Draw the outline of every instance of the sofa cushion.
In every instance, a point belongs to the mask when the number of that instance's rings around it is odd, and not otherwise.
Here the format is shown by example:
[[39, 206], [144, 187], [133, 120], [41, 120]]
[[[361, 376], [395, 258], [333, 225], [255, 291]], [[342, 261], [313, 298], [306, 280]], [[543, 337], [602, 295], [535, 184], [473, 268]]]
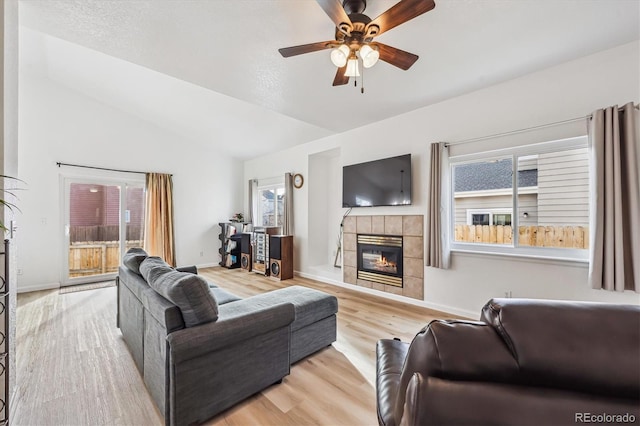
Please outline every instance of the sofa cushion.
[[336, 297], [320, 291], [301, 286], [291, 286], [250, 297], [249, 299], [258, 306], [270, 306], [276, 303], [289, 302], [295, 306], [296, 317], [291, 326], [292, 333], [293, 332], [337, 313], [338, 309], [338, 303]]
[[234, 294], [220, 288], [210, 286], [210, 290], [213, 294], [219, 306], [228, 303], [237, 301], [242, 299]]
[[139, 248], [131, 248], [126, 253], [123, 258], [123, 263], [128, 269], [137, 274], [141, 276], [140, 269], [140, 264], [149, 256], [143, 249]]
[[192, 327], [201, 324], [216, 321], [218, 317], [218, 304], [205, 279], [197, 275], [176, 271], [158, 257], [149, 257], [142, 262], [140, 269], [142, 275], [156, 292], [180, 308], [186, 327]]

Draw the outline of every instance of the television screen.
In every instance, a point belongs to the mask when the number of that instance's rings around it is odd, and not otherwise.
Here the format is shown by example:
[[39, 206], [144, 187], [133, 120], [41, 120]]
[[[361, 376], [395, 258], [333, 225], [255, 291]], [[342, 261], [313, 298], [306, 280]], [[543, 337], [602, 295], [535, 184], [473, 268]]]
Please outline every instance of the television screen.
[[411, 153], [400, 156], [347, 166], [343, 166], [343, 207], [361, 207], [407, 205], [411, 204]]

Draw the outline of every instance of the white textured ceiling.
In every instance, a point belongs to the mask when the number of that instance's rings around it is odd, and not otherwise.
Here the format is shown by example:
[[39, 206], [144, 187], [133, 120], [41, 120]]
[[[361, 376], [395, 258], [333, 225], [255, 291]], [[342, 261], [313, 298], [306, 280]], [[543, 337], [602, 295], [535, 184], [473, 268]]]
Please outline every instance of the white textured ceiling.
[[[45, 73], [50, 78], [117, 107], [187, 134], [202, 142], [227, 138], [233, 143], [232, 127], [257, 145], [252, 155], [297, 144], [378, 121], [506, 80], [628, 42], [640, 39], [640, 0], [437, 0], [435, 9], [380, 36], [377, 40], [421, 56], [408, 72], [382, 62], [365, 72], [365, 95], [351, 85], [331, 87], [335, 69], [326, 50], [285, 59], [279, 55], [277, 48], [333, 39], [333, 24], [314, 0], [199, 0], [181, 1], [159, 0], [20, 0], [22, 69]], [[373, 18], [397, 2], [393, 0], [369, 0], [365, 13]], [[230, 150], [233, 155], [246, 156], [246, 152]]]

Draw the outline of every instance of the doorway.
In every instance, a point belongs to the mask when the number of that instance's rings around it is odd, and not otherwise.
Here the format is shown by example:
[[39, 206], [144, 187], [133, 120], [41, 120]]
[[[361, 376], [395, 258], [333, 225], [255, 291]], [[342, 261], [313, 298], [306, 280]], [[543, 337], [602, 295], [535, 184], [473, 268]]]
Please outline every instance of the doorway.
[[144, 182], [124, 181], [106, 179], [66, 178], [64, 182], [64, 237], [65, 247], [63, 258], [63, 269], [62, 286], [67, 286], [85, 283], [107, 281], [115, 279], [124, 253], [131, 248], [143, 246], [145, 193]]

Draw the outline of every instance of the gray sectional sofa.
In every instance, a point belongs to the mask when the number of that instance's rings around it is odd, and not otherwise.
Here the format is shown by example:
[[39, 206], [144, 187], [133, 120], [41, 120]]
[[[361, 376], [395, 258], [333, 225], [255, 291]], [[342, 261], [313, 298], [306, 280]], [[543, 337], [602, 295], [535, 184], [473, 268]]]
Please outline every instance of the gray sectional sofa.
[[208, 282], [198, 275], [195, 268], [173, 269], [159, 258], [147, 256], [141, 249], [132, 249], [125, 256], [119, 270], [117, 324], [148, 390], [169, 425], [201, 423], [263, 389], [281, 381], [290, 371], [290, 365], [336, 341], [337, 298], [322, 292], [299, 286], [289, 287], [243, 299]]

